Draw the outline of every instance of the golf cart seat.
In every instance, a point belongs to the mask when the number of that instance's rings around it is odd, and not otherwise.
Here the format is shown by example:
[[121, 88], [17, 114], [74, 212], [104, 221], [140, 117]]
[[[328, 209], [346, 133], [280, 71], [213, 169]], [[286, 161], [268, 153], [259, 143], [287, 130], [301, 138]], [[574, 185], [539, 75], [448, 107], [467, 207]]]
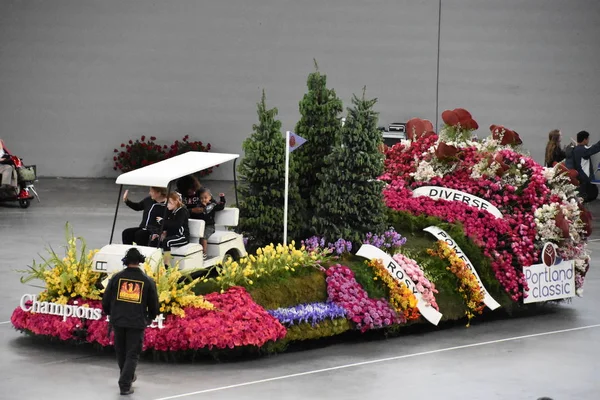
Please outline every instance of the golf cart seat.
[[236, 227], [239, 222], [239, 209], [231, 207], [220, 211], [216, 212], [215, 217], [215, 232], [208, 239], [208, 244], [221, 244], [237, 238], [239, 236], [234, 232], [227, 229], [230, 227]]
[[171, 255], [176, 258], [185, 258], [197, 253], [203, 251], [202, 247], [199, 243], [199, 240], [204, 234], [205, 221], [201, 220], [190, 219], [188, 223], [190, 234], [190, 239], [188, 244], [182, 246], [176, 247], [171, 247]]
[[200, 238], [204, 237], [205, 224], [205, 220], [189, 219], [188, 224], [190, 234], [190, 238], [189, 243], [199, 243]]

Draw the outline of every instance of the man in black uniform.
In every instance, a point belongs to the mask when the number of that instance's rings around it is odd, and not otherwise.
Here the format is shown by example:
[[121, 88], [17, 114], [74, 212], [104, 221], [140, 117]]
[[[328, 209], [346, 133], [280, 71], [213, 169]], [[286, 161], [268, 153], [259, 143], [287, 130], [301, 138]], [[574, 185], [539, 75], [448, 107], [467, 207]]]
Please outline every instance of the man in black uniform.
[[145, 328], [157, 317], [159, 310], [158, 296], [155, 282], [146, 275], [139, 267], [145, 260], [144, 256], [135, 248], [130, 248], [122, 260], [126, 268], [113, 276], [110, 280], [103, 295], [102, 304], [105, 314], [109, 315], [114, 334], [114, 346], [120, 371], [119, 385], [122, 396], [133, 393], [132, 382], [136, 379], [135, 372], [142, 348]]

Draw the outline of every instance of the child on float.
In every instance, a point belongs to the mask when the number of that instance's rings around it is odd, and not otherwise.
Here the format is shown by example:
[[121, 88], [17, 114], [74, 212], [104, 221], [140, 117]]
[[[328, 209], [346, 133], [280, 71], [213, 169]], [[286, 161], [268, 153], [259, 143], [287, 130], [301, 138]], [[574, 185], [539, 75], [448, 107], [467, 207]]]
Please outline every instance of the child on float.
[[194, 175], [188, 175], [178, 179], [177, 184], [177, 190], [182, 196], [182, 201], [186, 206], [190, 214], [190, 219], [200, 219], [200, 215], [203, 211], [200, 200], [200, 192], [202, 188], [202, 185]]
[[[160, 247], [166, 252], [170, 252], [172, 247], [181, 247], [189, 242], [189, 227], [188, 225], [189, 213], [182, 201], [180, 194], [176, 192], [171, 192], [168, 197], [167, 207], [168, 211], [164, 221], [162, 234], [154, 234], [149, 246]], [[163, 222], [163, 218], [157, 215], [156, 220], [159, 224]], [[168, 265], [168, 254], [165, 254], [165, 264]]]
[[203, 212], [198, 216], [205, 221], [204, 237], [200, 239], [200, 243], [203, 249], [203, 255], [205, 260], [208, 257], [206, 252], [207, 246], [207, 242], [210, 237], [215, 231], [215, 215], [217, 211], [222, 211], [225, 207], [226, 201], [224, 193], [219, 194], [220, 199], [218, 203], [213, 199], [210, 189], [204, 188], [200, 190], [200, 203], [203, 208]]

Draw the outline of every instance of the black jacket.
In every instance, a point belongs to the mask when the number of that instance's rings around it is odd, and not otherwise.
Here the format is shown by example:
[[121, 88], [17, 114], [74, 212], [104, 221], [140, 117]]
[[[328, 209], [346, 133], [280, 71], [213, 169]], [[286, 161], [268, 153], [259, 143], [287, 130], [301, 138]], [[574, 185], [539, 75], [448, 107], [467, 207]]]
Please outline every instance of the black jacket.
[[143, 329], [153, 321], [158, 316], [159, 310], [159, 304], [156, 286], [155, 282], [150, 278], [138, 267], [128, 267], [117, 273], [111, 278], [105, 290], [102, 300], [102, 305], [104, 313], [110, 316], [110, 322], [113, 326], [129, 328]]
[[143, 215], [142, 220], [139, 226], [140, 228], [147, 229], [154, 233], [159, 233], [160, 229], [160, 223], [157, 222], [156, 217], [164, 217], [166, 202], [158, 203], [148, 196], [139, 202], [135, 202], [128, 200], [126, 202], [127, 206], [136, 211], [143, 211]]
[[547, 161], [546, 166], [546, 167], [550, 168], [554, 167], [554, 162], [559, 163], [564, 160], [565, 160], [566, 155], [565, 151], [560, 148], [561, 147], [556, 147], [553, 152], [551, 156], [550, 160]]
[[204, 210], [204, 212], [200, 215], [198, 219], [204, 220], [206, 226], [215, 226], [215, 215], [217, 211], [221, 211], [225, 208], [226, 200], [224, 196], [220, 197], [220, 201], [212, 206], [214, 204], [209, 204]]
[[593, 172], [594, 172], [590, 165], [589, 177], [583, 170], [581, 164], [582, 159], [589, 159], [593, 155], [600, 152], [600, 141], [588, 148], [583, 145], [578, 145], [573, 148], [572, 151], [568, 151], [566, 163], [565, 164], [568, 168], [577, 170], [578, 174], [578, 179], [581, 184], [590, 183], [591, 180], [590, 175], [592, 178], [594, 176]]
[[163, 231], [166, 231], [167, 236], [182, 235], [189, 239], [189, 212], [187, 208], [181, 207], [172, 211], [168, 211], [167, 217], [164, 222]]
[[[201, 190], [197, 190], [192, 196], [182, 195], [182, 199], [187, 208], [189, 212], [189, 218], [194, 219], [202, 219], [202, 212], [198, 213], [192, 211], [193, 208], [205, 208], [201, 202], [200, 198]], [[212, 199], [211, 198], [211, 202], [216, 204], [216, 200]]]

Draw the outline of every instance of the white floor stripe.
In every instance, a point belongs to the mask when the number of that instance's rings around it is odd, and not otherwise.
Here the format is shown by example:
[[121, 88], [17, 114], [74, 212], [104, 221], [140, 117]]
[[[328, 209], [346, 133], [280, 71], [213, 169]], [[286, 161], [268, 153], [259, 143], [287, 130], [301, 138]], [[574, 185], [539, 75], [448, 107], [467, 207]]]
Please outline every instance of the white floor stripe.
[[298, 377], [315, 374], [343, 369], [409, 358], [451, 351], [494, 344], [511, 341], [549, 335], [564, 333], [600, 327], [600, 324], [546, 332], [534, 334], [514, 337], [476, 343], [434, 350], [392, 357], [367, 361], [310, 371], [247, 382], [192, 392], [155, 399], [156, 400], [166, 400], [177, 399], [197, 395], [214, 392], [275, 381]]
[[4, 324], [8, 324], [12, 322], [9, 320], [10, 321], [6, 321], [0, 322], [0, 325]]

